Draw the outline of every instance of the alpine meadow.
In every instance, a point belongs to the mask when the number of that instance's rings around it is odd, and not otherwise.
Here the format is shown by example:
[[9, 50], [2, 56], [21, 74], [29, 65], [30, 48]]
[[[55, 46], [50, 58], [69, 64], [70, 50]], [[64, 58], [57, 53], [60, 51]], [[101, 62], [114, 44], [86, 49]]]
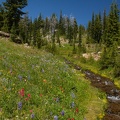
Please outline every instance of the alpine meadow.
[[91, 15], [91, 20], [89, 20], [86, 26], [78, 23], [76, 18], [70, 14], [70, 16], [64, 15], [61, 9], [59, 16], [54, 11], [51, 15], [44, 18], [41, 12], [37, 18], [30, 18], [29, 13], [24, 10], [29, 5], [29, 1], [25, 0], [3, 0], [5, 1], [0, 3], [0, 120], [76, 120], [120, 120], [120, 11], [118, 1], [113, 1], [110, 6], [109, 13], [105, 9], [97, 14], [94, 11]]

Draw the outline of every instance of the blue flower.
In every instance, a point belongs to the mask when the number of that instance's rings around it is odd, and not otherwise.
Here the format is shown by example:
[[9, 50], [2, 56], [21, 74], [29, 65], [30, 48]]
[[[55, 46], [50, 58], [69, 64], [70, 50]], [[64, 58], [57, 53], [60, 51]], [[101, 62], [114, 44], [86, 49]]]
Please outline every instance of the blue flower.
[[22, 108], [22, 102], [18, 102], [18, 110], [21, 110]]
[[63, 116], [64, 116], [65, 113], [63, 109], [61, 112], [62, 117]]
[[72, 91], [71, 96], [73, 98], [75, 98], [75, 95]]
[[71, 104], [72, 109], [73, 108], [75, 107], [75, 103], [73, 101]]
[[57, 102], [59, 102], [59, 98], [57, 96], [56, 101]]
[[54, 120], [58, 120], [58, 116], [56, 114], [54, 117]]
[[32, 120], [35, 116], [35, 114], [33, 112], [31, 115]]
[[18, 75], [19, 80], [22, 80], [22, 76], [20, 75]]

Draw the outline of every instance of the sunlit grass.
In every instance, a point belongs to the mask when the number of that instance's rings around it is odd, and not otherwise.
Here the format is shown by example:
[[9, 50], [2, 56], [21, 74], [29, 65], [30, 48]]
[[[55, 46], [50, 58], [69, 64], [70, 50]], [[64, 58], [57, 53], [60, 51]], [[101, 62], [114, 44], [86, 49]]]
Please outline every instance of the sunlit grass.
[[[93, 101], [94, 97], [90, 97], [94, 94], [96, 98], [96, 103], [99, 96], [97, 90], [95, 91], [90, 87], [90, 83], [83, 78], [82, 75], [78, 74], [75, 70], [72, 69], [62, 61], [50, 53], [27, 47], [27, 48], [23, 45], [18, 45], [14, 43], [9, 42], [9, 41], [4, 39], [0, 39], [0, 96], [0, 113], [1, 119], [13, 119], [17, 120], [18, 119], [23, 120], [28, 119], [32, 119], [43, 120], [41, 119], [57, 120], [57, 118], [61, 120], [69, 119], [82, 120], [86, 117], [87, 118], [86, 114], [89, 114], [89, 107], [87, 107], [91, 105], [91, 101]], [[92, 116], [96, 116], [100, 112], [98, 109], [98, 113]]]

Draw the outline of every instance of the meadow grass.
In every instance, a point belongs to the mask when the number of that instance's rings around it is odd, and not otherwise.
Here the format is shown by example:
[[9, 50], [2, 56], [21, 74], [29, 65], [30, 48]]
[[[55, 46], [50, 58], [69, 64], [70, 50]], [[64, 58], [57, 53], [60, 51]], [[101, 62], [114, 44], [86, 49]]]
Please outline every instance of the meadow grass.
[[[82, 120], [86, 118], [90, 120], [95, 120], [90, 118], [95, 117], [101, 113], [101, 105], [103, 109], [104, 102], [102, 98], [99, 97], [101, 93], [98, 90], [91, 87], [89, 82], [85, 80], [82, 76], [72, 69], [61, 60], [57, 57], [50, 53], [48, 53], [42, 50], [42, 51], [28, 47], [27, 48], [23, 45], [18, 45], [7, 40], [8, 39], [0, 38], [0, 95], [0, 119], [3, 120], [31, 120], [29, 119], [42, 120]], [[94, 105], [95, 109], [89, 109], [92, 107], [93, 101], [96, 101]]]
[[[63, 46], [65, 47], [62, 47], [58, 48], [59, 54], [64, 57], [65, 57], [69, 60], [75, 63], [76, 64], [77, 64], [83, 68], [83, 69], [87, 69], [93, 71], [95, 73], [99, 74], [104, 77], [110, 78], [114, 83], [116, 86], [120, 88], [120, 78], [115, 78], [113, 74], [111, 73], [113, 73], [113, 69], [112, 67], [107, 69], [101, 70], [100, 67], [101, 69], [99, 62], [99, 61], [92, 60], [94, 59], [92, 57], [88, 59], [86, 59], [81, 55], [77, 53], [75, 54], [72, 53], [72, 51], [73, 47], [67, 44], [65, 45]], [[77, 50], [76, 51], [78, 52], [78, 49], [76, 45]], [[94, 52], [93, 50], [90, 51]], [[91, 52], [88, 50], [87, 50], [87, 51]]]

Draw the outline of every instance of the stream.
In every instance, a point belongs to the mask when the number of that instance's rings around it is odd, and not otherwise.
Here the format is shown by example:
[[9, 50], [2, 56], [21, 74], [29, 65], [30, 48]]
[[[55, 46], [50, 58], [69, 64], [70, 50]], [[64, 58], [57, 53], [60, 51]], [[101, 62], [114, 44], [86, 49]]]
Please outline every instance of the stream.
[[[92, 72], [89, 70], [85, 70], [82, 72], [86, 75], [84, 76], [91, 81], [91, 85], [101, 90], [106, 93], [107, 97], [108, 105], [106, 110], [105, 111], [105, 115], [103, 119], [104, 120], [120, 120], [120, 89], [115, 86], [114, 84], [109, 78], [103, 77], [98, 74], [96, 74]], [[73, 69], [80, 70], [81, 72], [82, 68], [80, 66], [76, 65], [70, 61], [65, 58], [64, 57], [66, 64], [68, 64], [73, 67], [75, 68]]]

